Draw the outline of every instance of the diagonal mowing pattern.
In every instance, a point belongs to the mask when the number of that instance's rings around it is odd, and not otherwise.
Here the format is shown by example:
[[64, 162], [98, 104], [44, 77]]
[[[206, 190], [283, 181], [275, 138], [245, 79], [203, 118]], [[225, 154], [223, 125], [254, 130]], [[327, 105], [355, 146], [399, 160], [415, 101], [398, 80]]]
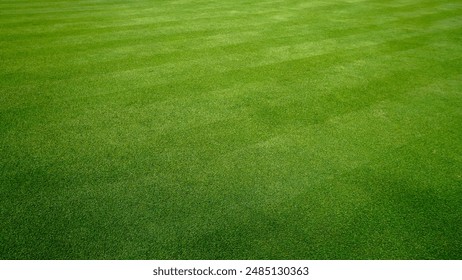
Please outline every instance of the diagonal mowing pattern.
[[27, 1], [0, 0], [0, 259], [460, 259], [462, 255], [462, 172], [462, 4], [455, 0], [346, 0], [146, 1]]

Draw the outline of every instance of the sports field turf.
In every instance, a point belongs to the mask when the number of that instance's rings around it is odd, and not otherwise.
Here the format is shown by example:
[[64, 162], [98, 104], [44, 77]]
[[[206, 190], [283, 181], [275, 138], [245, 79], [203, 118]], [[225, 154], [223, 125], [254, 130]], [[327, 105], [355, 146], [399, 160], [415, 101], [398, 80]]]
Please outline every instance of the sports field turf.
[[462, 259], [462, 2], [458, 0], [289, 0], [65, 1], [0, 0], [0, 259]]

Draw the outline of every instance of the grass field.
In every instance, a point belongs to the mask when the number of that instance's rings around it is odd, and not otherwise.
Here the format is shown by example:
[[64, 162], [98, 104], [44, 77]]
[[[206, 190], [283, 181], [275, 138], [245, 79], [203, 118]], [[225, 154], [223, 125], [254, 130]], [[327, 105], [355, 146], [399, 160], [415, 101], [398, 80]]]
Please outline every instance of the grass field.
[[132, 1], [0, 0], [0, 259], [462, 259], [462, 2], [458, 0], [223, 0]]

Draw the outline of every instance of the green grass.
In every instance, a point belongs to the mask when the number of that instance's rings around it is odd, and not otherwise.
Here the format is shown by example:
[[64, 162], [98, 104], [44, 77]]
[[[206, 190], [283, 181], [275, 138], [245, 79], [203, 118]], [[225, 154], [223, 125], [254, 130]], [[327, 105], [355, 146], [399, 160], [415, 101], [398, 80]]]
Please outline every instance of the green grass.
[[251, 0], [101, 1], [0, 0], [0, 259], [462, 259], [462, 2], [458, 0]]

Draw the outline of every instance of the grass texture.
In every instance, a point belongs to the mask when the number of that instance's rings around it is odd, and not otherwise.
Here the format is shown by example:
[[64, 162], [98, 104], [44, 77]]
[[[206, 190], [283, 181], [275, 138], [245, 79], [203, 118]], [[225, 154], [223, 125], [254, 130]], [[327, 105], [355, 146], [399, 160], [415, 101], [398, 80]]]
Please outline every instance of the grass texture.
[[0, 259], [462, 259], [462, 2], [458, 0], [178, 0], [167, 1], [63, 0], [0, 0]]

